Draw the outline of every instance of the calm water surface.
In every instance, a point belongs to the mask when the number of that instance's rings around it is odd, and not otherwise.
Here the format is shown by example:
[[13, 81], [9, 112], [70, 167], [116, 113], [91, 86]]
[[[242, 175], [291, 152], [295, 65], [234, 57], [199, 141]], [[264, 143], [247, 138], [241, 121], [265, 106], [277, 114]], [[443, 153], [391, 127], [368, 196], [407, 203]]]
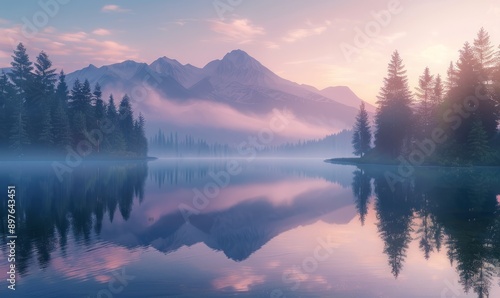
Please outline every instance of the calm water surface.
[[76, 168], [60, 182], [49, 163], [0, 164], [0, 193], [6, 193], [7, 185], [16, 185], [17, 242], [16, 253], [17, 284], [15, 292], [7, 290], [7, 198], [2, 198], [0, 206], [0, 297], [352, 297], [489, 297], [500, 297], [499, 273], [500, 245], [500, 169], [488, 168], [469, 169], [437, 168], [418, 169], [407, 179], [391, 188], [386, 179], [388, 172], [397, 173], [397, 168], [360, 168], [327, 164], [319, 160], [262, 160], [258, 161], [190, 160], [159, 160], [147, 163], [86, 163]]

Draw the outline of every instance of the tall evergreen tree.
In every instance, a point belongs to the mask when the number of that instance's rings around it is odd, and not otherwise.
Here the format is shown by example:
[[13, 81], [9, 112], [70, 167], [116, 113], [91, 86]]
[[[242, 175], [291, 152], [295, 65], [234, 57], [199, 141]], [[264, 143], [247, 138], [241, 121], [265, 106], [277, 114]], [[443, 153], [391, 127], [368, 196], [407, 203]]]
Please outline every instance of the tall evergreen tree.
[[44, 109], [44, 113], [42, 117], [42, 121], [40, 124], [40, 132], [38, 140], [40, 145], [42, 146], [42, 149], [52, 149], [52, 146], [54, 143], [53, 129], [51, 115], [49, 110], [48, 109]]
[[28, 96], [26, 104], [27, 108], [27, 117], [29, 120], [27, 126], [30, 138], [34, 144], [39, 144], [45, 147], [53, 141], [51, 134], [52, 130], [51, 118], [55, 105], [55, 98], [54, 94], [56, 78], [56, 70], [52, 68], [52, 63], [46, 53], [42, 51], [36, 58], [35, 67], [35, 71], [33, 75], [33, 80], [30, 85], [30, 96]]
[[482, 80], [485, 84], [489, 84], [492, 76], [495, 63], [495, 53], [494, 48], [491, 44], [489, 35], [484, 28], [481, 28], [477, 35], [476, 39], [474, 41], [474, 54], [476, 59], [478, 63], [479, 70], [478, 70]]
[[[96, 83], [93, 94], [94, 108], [94, 117], [96, 121], [95, 126], [95, 128], [100, 128], [102, 121], [104, 118], [106, 113], [106, 109], [104, 103], [102, 99], [102, 94], [100, 86], [98, 83]], [[100, 152], [100, 144], [101, 140], [99, 138], [97, 141], [96, 148], [97, 152]]]
[[61, 70], [60, 74], [59, 75], [58, 82], [55, 94], [56, 98], [57, 101], [61, 103], [64, 110], [66, 111], [68, 108], [69, 93], [67, 84], [65, 78], [66, 77], [64, 71]]
[[416, 132], [417, 136], [421, 138], [429, 136], [432, 124], [433, 124], [433, 112], [435, 109], [433, 98], [434, 94], [434, 79], [430, 72], [429, 68], [427, 66], [422, 74], [419, 79], [419, 83], [416, 89], [416, 96], [418, 100], [416, 114]]
[[13, 113], [13, 87], [8, 78], [6, 74], [3, 71], [0, 77], [0, 152], [6, 149], [8, 144], [10, 131], [12, 124], [11, 117]]
[[55, 91], [53, 104], [52, 111], [52, 133], [54, 140], [54, 144], [58, 151], [62, 151], [65, 147], [71, 143], [71, 132], [69, 119], [68, 114], [68, 107], [69, 93], [67, 84], [66, 84], [64, 71], [61, 70], [58, 80], [57, 86]]
[[444, 88], [442, 80], [440, 75], [438, 74], [436, 77], [434, 84], [433, 93], [433, 104], [435, 107], [440, 105], [441, 104], [442, 104], [444, 97]]
[[402, 59], [396, 50], [392, 56], [388, 68], [388, 72], [387, 76], [384, 80], [384, 84], [380, 91], [378, 98], [378, 108], [376, 118], [375, 147], [378, 152], [386, 156], [394, 158], [401, 154], [409, 148], [413, 123], [413, 113], [411, 108], [412, 96], [408, 86], [408, 82]]
[[113, 130], [110, 134], [107, 135], [104, 146], [105, 151], [109, 153], [125, 151], [126, 147], [125, 140], [120, 127], [119, 118], [113, 95], [110, 95], [109, 100], [106, 111], [106, 116], [108, 121], [112, 124]]
[[137, 152], [139, 156], [143, 157], [147, 156], [148, 148], [148, 144], [145, 131], [145, 119], [142, 114], [139, 114], [139, 116], [137, 121], [137, 125], [138, 145]]
[[[456, 84], [450, 91], [448, 95], [446, 105], [449, 109], [455, 106], [463, 107], [466, 98], [476, 96], [476, 90], [480, 87], [481, 83], [478, 70], [478, 63], [474, 55], [474, 51], [470, 44], [466, 42], [460, 52], [459, 60], [456, 62], [457, 68], [455, 74]], [[472, 117], [463, 117], [459, 126], [452, 130], [452, 134], [451, 141], [455, 143], [457, 147], [457, 152], [462, 152], [462, 155], [466, 155], [466, 152], [461, 149], [461, 144], [466, 144], [468, 134], [470, 130], [472, 122]], [[477, 109], [477, 107], [466, 107], [469, 109]], [[474, 104], [474, 102], [470, 102], [470, 104]]]
[[[479, 61], [477, 60], [473, 50], [468, 43], [466, 43], [460, 53], [460, 57], [457, 63], [458, 70], [457, 74], [458, 82], [458, 86], [454, 95], [455, 101], [463, 105], [464, 99], [470, 96], [477, 97], [478, 93], [483, 95], [478, 99], [478, 105], [476, 108], [475, 114], [481, 119], [483, 127], [489, 139], [490, 139], [495, 135], [497, 128], [498, 113], [492, 95], [481, 76], [482, 67]], [[461, 143], [465, 143], [467, 135], [471, 128], [473, 119], [470, 117], [463, 126], [463, 130], [459, 130]]]
[[53, 93], [56, 80], [57, 80], [56, 69], [52, 69], [52, 63], [46, 53], [42, 51], [36, 58], [35, 67], [35, 78], [41, 85], [43, 94], [45, 95]]
[[52, 120], [52, 133], [55, 147], [61, 150], [70, 144], [71, 139], [71, 135], [69, 121], [67, 113], [63, 105], [63, 102], [58, 100], [57, 105], [53, 113]]
[[14, 154], [20, 156], [26, 153], [27, 147], [30, 143], [26, 129], [26, 122], [23, 105], [18, 101], [15, 104], [15, 108], [13, 118], [9, 139], [9, 147]]
[[26, 49], [22, 43], [19, 43], [14, 51], [13, 60], [11, 63], [12, 68], [9, 76], [13, 83], [18, 94], [21, 95], [21, 100], [24, 101], [26, 94], [28, 90], [28, 87], [31, 82], [32, 78], [33, 65], [28, 56]]
[[487, 135], [482, 125], [481, 120], [475, 119], [473, 123], [472, 128], [469, 133], [467, 141], [470, 159], [475, 162], [484, 162], [491, 161], [491, 157], [492, 152], [489, 143]]
[[73, 114], [80, 112], [85, 116], [85, 120], [87, 121], [91, 112], [91, 107], [92, 95], [90, 85], [88, 81], [89, 80], [85, 80], [83, 84], [77, 79], [74, 83], [73, 87], [71, 91], [71, 110]]
[[453, 62], [450, 62], [449, 69], [448, 67], [447, 73], [447, 77], [445, 85], [446, 94], [449, 94], [450, 91], [457, 86], [456, 70]]
[[119, 121], [119, 126], [122, 133], [124, 137], [127, 150], [131, 151], [134, 146], [133, 142], [134, 126], [134, 122], [133, 118], [132, 109], [129, 98], [126, 94], [120, 102], [118, 115]]
[[109, 98], [109, 101], [107, 107], [106, 114], [108, 119], [114, 123], [118, 120], [118, 114], [116, 106], [113, 95], [111, 94]]
[[356, 118], [356, 122], [354, 126], [353, 133], [352, 143], [354, 150], [354, 155], [363, 157], [371, 148], [371, 131], [369, 123], [369, 119], [368, 114], [365, 108], [365, 104], [363, 101], [360, 106], [360, 109]]

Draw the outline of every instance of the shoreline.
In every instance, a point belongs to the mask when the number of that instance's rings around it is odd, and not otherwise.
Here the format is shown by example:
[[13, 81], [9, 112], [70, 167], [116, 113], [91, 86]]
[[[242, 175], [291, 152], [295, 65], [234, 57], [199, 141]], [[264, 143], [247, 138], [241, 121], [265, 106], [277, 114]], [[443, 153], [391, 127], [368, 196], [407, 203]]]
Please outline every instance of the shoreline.
[[[337, 158], [325, 159], [324, 162], [327, 163], [339, 165], [364, 166], [381, 166], [396, 167], [401, 165], [401, 162], [380, 162], [361, 160], [361, 158], [357, 158], [353, 157], [354, 158]], [[500, 168], [500, 165], [493, 164], [491, 165], [477, 165], [471, 164], [453, 165], [431, 164], [423, 164], [421, 165], [411, 165], [412, 167], [419, 168], [437, 168], [435, 167], [444, 168]]]

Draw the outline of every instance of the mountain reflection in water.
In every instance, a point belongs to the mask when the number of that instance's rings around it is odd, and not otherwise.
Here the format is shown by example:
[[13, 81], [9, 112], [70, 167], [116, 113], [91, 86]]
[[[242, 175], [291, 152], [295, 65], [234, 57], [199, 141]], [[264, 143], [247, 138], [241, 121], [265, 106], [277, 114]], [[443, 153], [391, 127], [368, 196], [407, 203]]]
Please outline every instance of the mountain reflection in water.
[[[34, 293], [42, 297], [64, 297], [70, 293], [82, 297], [94, 295], [109, 282], [111, 271], [127, 267], [137, 277], [120, 293], [120, 297], [194, 297], [199, 296], [216, 297], [238, 293], [246, 297], [271, 297], [276, 289], [290, 297], [374, 297], [413, 297], [450, 295], [457, 291], [464, 297], [493, 297], [500, 294], [499, 276], [500, 244], [500, 168], [421, 168], [393, 189], [387, 184], [386, 173], [395, 168], [336, 166], [313, 160], [291, 160], [242, 162], [242, 173], [233, 177], [205, 207], [192, 213], [187, 220], [181, 206], [192, 206], [195, 190], [213, 181], [212, 174], [226, 169], [226, 161], [190, 160], [160, 160], [148, 163], [83, 163], [60, 183], [49, 163], [6, 164], [0, 171], [0, 185], [17, 185], [17, 249], [18, 289], [15, 297], [30, 297]], [[336, 243], [333, 255], [312, 272], [300, 271], [300, 265], [304, 259], [313, 254], [317, 239], [329, 237]], [[7, 271], [7, 201], [2, 199], [0, 272]], [[283, 276], [295, 267], [293, 283]], [[6, 290], [6, 283], [1, 281], [0, 294]], [[449, 286], [458, 283], [459, 289]]]

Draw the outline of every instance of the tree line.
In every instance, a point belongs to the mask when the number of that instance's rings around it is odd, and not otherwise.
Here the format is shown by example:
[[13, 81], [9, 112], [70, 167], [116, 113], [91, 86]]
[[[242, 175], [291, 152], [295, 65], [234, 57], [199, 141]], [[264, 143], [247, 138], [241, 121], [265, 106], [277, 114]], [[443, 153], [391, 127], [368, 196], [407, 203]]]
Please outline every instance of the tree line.
[[162, 129], [159, 129], [157, 133], [149, 139], [149, 146], [152, 152], [161, 156], [174, 157], [228, 157], [234, 150], [230, 151], [230, 146], [226, 144], [215, 143], [211, 144], [205, 140], [200, 138], [196, 139], [193, 136], [189, 135], [180, 136], [178, 132], [170, 132], [167, 136]]
[[102, 98], [101, 87], [97, 83], [92, 90], [88, 80], [81, 82], [77, 78], [70, 91], [66, 82], [64, 71], [57, 74], [48, 55], [42, 51], [36, 58], [36, 62], [31, 62], [24, 46], [21, 42], [14, 51], [10, 69], [7, 74], [3, 71], [0, 77], [0, 154], [8, 156], [26, 157], [30, 155], [57, 156], [63, 154], [85, 142], [87, 152], [92, 152], [97, 155], [110, 156], [146, 157], [148, 148], [147, 140], [145, 136], [145, 118], [141, 115], [134, 119], [130, 98], [126, 94], [117, 106], [111, 94], [107, 103]]
[[[393, 53], [388, 68], [388, 72], [378, 96], [378, 106], [372, 131], [366, 110], [362, 104], [356, 119], [352, 141], [355, 155], [371, 160], [395, 160], [402, 157], [407, 158], [414, 164], [430, 163], [450, 165], [499, 163], [500, 135], [498, 127], [500, 116], [500, 46], [497, 51], [491, 43], [489, 34], [482, 27], [472, 43], [466, 42], [460, 51], [458, 61], [450, 63], [445, 81], [439, 74], [433, 75], [427, 66], [419, 78], [415, 93], [410, 90], [404, 64], [398, 50]], [[372, 135], [374, 140], [372, 149]]]

